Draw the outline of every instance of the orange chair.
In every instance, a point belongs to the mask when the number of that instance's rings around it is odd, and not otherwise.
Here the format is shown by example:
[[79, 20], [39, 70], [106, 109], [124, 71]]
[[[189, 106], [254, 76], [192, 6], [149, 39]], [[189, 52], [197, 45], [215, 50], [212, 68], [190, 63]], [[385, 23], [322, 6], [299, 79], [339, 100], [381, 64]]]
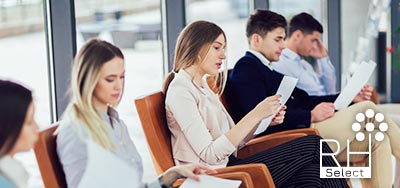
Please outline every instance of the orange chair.
[[[160, 174], [169, 168], [175, 165], [173, 159], [171, 145], [171, 135], [166, 122], [165, 111], [164, 94], [160, 91], [155, 93], [137, 98], [135, 101], [136, 108], [140, 118], [141, 122], [152, 156], [154, 164], [158, 174]], [[255, 188], [264, 187], [262, 188], [274, 187], [274, 183], [266, 166], [262, 164], [249, 164], [243, 165], [229, 167], [217, 170], [225, 173], [235, 171], [247, 172], [251, 175]], [[269, 135], [251, 140], [246, 146], [239, 151], [238, 157], [242, 158], [263, 150], [269, 148], [268, 143], [272, 141], [282, 143], [307, 135], [304, 133], [294, 133], [296, 134], [284, 135], [280, 135], [275, 138]]]
[[39, 135], [39, 139], [34, 148], [34, 150], [39, 167], [40, 171], [44, 184], [45, 188], [66, 188], [67, 186], [64, 173], [56, 151], [56, 135], [54, 135], [55, 130], [57, 129], [58, 125], [54, 125], [47, 129], [40, 132]]

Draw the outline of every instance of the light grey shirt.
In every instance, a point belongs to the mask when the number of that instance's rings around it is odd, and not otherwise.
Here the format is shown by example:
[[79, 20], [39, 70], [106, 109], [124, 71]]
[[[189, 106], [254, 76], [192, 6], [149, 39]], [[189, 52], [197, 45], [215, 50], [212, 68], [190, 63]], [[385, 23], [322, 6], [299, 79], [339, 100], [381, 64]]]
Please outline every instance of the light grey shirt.
[[[86, 169], [88, 156], [87, 155], [87, 149], [85, 141], [89, 136], [83, 122], [66, 115], [60, 123], [60, 128], [58, 129], [57, 144], [57, 152], [65, 174], [67, 183], [69, 188], [73, 188], [77, 187]], [[127, 128], [123, 121], [119, 119], [118, 114], [113, 108], [109, 108], [107, 114], [103, 113], [101, 115], [106, 125], [115, 148], [115, 155], [128, 163], [137, 170], [139, 177], [143, 177], [143, 169], [141, 157], [137, 151], [135, 146], [129, 136]], [[140, 182], [140, 187], [161, 188], [157, 180], [155, 180], [148, 184]]]
[[310, 95], [316, 95], [316, 96], [337, 94], [336, 85], [336, 80], [335, 69], [328, 57], [319, 59], [317, 59], [318, 72], [314, 70], [310, 63], [309, 63], [299, 56], [298, 54], [287, 48], [282, 51], [279, 61], [271, 64], [274, 70], [284, 75], [290, 76], [298, 79], [296, 87], [297, 87], [305, 91]]

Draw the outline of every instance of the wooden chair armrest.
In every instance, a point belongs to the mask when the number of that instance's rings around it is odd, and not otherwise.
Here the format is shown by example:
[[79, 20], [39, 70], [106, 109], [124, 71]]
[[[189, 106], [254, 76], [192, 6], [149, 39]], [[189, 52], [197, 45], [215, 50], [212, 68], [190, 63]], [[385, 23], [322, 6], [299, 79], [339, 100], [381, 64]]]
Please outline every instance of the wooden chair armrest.
[[239, 188], [254, 188], [253, 182], [249, 173], [245, 172], [231, 172], [229, 173], [224, 173], [215, 175], [215, 177], [216, 177], [233, 180], [240, 180], [242, 182]]
[[317, 129], [313, 128], [304, 128], [300, 129], [297, 129], [284, 131], [278, 132], [272, 134], [268, 134], [272, 136], [273, 135], [286, 135], [296, 133], [304, 133], [308, 135], [320, 135], [319, 131]]
[[224, 168], [217, 169], [219, 175], [220, 173], [237, 172], [245, 172], [251, 175], [252, 183], [253, 181], [254, 188], [274, 188], [275, 186], [271, 175], [267, 167], [263, 164], [246, 164], [242, 165], [237, 165]]
[[307, 136], [307, 134], [303, 133], [291, 133], [293, 134], [283, 135], [268, 135], [250, 140], [245, 146], [238, 151], [238, 158], [246, 158], [250, 156], [260, 152], [282, 144], [301, 137]]

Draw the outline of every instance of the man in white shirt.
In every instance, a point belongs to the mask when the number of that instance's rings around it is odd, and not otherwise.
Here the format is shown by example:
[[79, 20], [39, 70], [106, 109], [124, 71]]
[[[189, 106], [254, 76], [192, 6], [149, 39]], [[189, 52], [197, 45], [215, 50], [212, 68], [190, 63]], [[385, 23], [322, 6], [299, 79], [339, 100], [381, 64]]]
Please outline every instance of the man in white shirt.
[[[320, 39], [320, 35], [324, 32], [322, 26], [317, 20], [307, 13], [300, 13], [292, 18], [289, 24], [288, 37], [286, 40], [286, 49], [283, 50], [277, 63], [273, 63], [271, 64], [275, 71], [298, 79], [297, 87], [305, 91], [310, 95], [319, 96], [330, 95], [338, 93], [336, 89], [336, 80], [335, 69], [330, 60], [326, 49]], [[396, 104], [384, 104], [377, 107], [386, 114], [400, 126], [400, 115], [399, 113], [400, 105]], [[314, 70], [313, 66], [302, 57], [311, 57], [316, 59], [316, 64], [317, 70]], [[397, 160], [396, 169], [396, 174], [400, 174], [400, 162]], [[400, 188], [400, 179], [397, 175], [396, 178], [395, 187]]]
[[[337, 94], [336, 85], [335, 69], [329, 59], [328, 54], [320, 39], [320, 36], [323, 32], [322, 25], [310, 15], [306, 13], [300, 13], [292, 18], [289, 25], [288, 37], [286, 41], [287, 48], [283, 50], [278, 62], [272, 64], [274, 70], [283, 74], [294, 77], [299, 79], [297, 85], [297, 87], [306, 91], [310, 95], [319, 96]], [[310, 63], [303, 59], [303, 57], [311, 57], [316, 59], [317, 72], [313, 67]]]

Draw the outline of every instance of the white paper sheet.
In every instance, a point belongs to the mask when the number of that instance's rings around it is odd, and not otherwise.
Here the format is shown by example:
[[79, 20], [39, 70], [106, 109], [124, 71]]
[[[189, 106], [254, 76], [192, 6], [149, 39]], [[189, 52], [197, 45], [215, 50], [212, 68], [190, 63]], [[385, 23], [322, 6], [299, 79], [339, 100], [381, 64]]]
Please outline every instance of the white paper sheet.
[[[283, 96], [280, 98], [280, 102], [283, 106], [285, 104], [291, 95], [297, 83], [298, 79], [288, 76], [284, 76], [276, 93], [276, 94], [280, 94]], [[254, 136], [263, 132], [267, 129], [273, 118], [277, 114], [274, 114], [270, 116], [261, 121], [261, 122], [258, 127], [254, 133]], [[279, 110], [281, 107], [280, 105]]]
[[376, 63], [372, 61], [366, 62], [364, 61], [360, 63], [360, 64], [353, 75], [349, 80], [347, 84], [341, 92], [336, 100], [335, 99], [334, 105], [336, 110], [347, 108], [348, 106], [355, 97], [361, 90], [364, 85], [366, 84], [373, 72], [376, 66]]
[[130, 165], [124, 161], [120, 159], [112, 153], [102, 148], [102, 147], [90, 140], [87, 140], [88, 160], [86, 170], [82, 178], [78, 188], [108, 188], [112, 187], [125, 188], [138, 188], [140, 184], [141, 180], [134, 168]]
[[199, 175], [200, 179], [200, 181], [196, 181], [188, 178], [185, 181], [180, 187], [181, 188], [208, 188], [212, 187], [219, 188], [237, 188], [240, 186], [241, 182], [240, 180], [229, 180], [215, 177], [206, 175]]

